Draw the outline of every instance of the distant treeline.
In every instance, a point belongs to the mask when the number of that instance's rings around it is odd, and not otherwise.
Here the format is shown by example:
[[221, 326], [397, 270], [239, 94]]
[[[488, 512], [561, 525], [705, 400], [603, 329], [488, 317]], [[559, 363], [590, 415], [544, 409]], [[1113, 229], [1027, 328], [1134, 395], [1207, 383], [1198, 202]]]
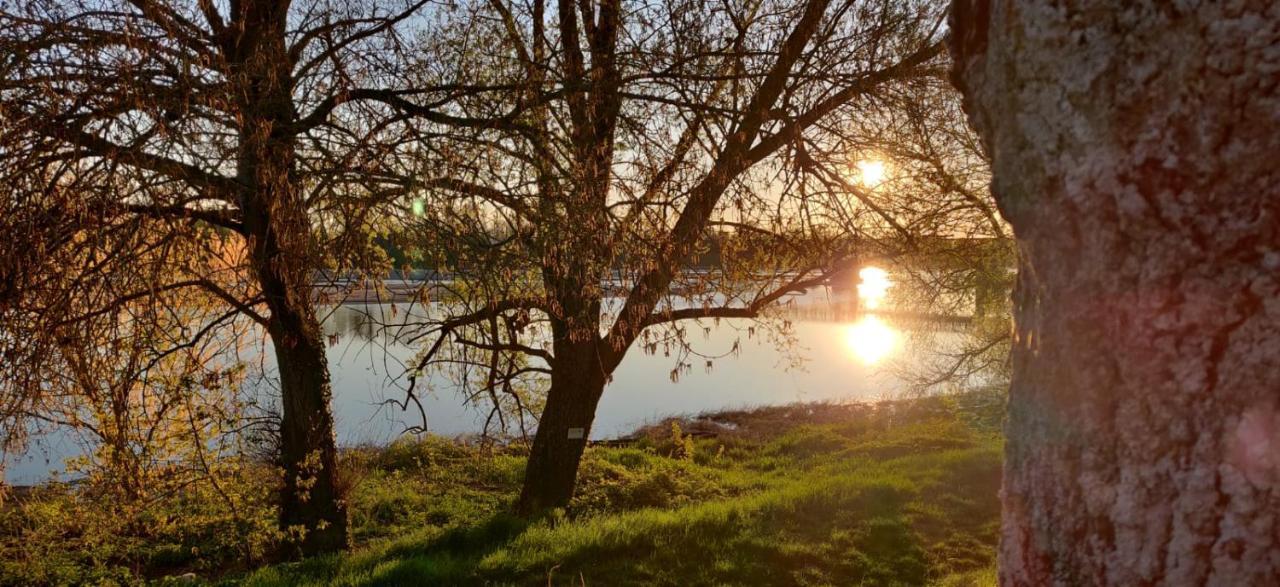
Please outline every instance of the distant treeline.
[[[902, 258], [909, 258], [918, 264], [922, 261], [927, 265], [942, 267], [953, 265], [971, 267], [973, 258], [984, 258], [992, 266], [1014, 267], [1016, 255], [1012, 240], [1005, 238], [979, 237], [923, 237], [909, 242], [893, 243], [879, 242], [864, 248], [879, 251], [902, 251]], [[374, 243], [383, 250], [391, 261], [390, 279], [424, 280], [434, 276], [449, 275], [458, 269], [457, 258], [432, 258], [402, 237], [392, 234], [375, 236]], [[739, 260], [768, 257], [770, 242], [760, 239], [743, 239], [730, 232], [721, 232], [708, 236], [686, 259], [684, 266], [689, 269], [704, 270], [725, 267], [725, 250], [731, 246]], [[877, 256], [859, 260], [860, 265], [890, 262]], [[625, 258], [615, 262], [618, 268], [625, 266]]]

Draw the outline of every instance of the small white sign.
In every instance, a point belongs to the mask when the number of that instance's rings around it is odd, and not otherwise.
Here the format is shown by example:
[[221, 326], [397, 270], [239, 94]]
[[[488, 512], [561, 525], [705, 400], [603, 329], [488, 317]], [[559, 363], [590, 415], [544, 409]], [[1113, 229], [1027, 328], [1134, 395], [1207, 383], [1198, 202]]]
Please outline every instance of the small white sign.
[[585, 429], [581, 427], [575, 427], [567, 429], [567, 439], [580, 439], [584, 438], [585, 433]]

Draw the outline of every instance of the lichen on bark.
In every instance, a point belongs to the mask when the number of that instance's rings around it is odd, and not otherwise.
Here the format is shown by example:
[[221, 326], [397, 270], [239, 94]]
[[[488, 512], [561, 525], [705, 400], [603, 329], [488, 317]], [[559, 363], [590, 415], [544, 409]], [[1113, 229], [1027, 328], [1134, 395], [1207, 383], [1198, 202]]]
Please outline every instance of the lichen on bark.
[[1280, 460], [1271, 448], [1280, 446], [1280, 179], [1280, 3], [1262, 0], [1157, 2], [960, 0], [953, 5], [952, 42], [956, 83], [965, 95], [966, 109], [993, 157], [993, 193], [1016, 232], [1023, 258], [1015, 299], [1017, 321], [1003, 500], [1002, 583], [1016, 585], [1071, 584], [1280, 584]]

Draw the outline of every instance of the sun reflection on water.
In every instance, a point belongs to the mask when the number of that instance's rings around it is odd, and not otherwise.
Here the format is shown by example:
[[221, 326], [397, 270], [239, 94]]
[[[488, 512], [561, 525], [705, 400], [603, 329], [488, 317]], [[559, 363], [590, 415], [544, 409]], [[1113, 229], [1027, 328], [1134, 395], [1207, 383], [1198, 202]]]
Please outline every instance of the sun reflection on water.
[[[848, 348], [855, 358], [867, 365], [876, 364], [894, 352], [899, 345], [900, 334], [879, 316], [869, 313], [845, 327], [845, 341]], [[857, 290], [858, 303], [860, 308], [873, 311], [881, 307], [892, 284], [887, 271], [878, 267], [868, 266], [860, 269]]]
[[859, 272], [860, 281], [857, 286], [857, 292], [860, 304], [864, 309], [876, 309], [882, 304], [892, 283], [889, 279], [887, 271], [877, 267], [870, 266], [862, 268]]
[[845, 337], [847, 346], [856, 358], [865, 364], [872, 365], [877, 363], [894, 352], [899, 343], [899, 335], [897, 331], [887, 324], [879, 316], [869, 315], [861, 318], [856, 322], [846, 327]]

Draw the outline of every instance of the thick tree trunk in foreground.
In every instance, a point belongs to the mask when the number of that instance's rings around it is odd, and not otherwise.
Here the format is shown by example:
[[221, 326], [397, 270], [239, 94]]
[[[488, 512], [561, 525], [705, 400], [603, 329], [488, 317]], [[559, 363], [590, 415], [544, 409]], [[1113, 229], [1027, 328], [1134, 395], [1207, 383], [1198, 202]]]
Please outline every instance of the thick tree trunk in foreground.
[[538, 426], [527, 465], [525, 479], [517, 508], [519, 514], [527, 516], [539, 514], [549, 509], [567, 506], [573, 495], [579, 464], [589, 436], [597, 405], [604, 391], [606, 377], [601, 364], [597, 341], [572, 342], [558, 336], [555, 345], [552, 381]]
[[256, 277], [270, 311], [267, 327], [277, 356], [282, 406], [280, 463], [285, 473], [280, 495], [280, 526], [291, 534], [286, 553], [308, 555], [339, 550], [347, 545], [347, 520], [345, 503], [338, 486], [336, 448], [330, 404], [331, 391], [323, 338], [311, 294], [311, 228], [296, 169], [292, 67], [284, 41], [288, 1], [246, 3], [245, 29], [234, 57], [242, 74], [241, 129], [238, 180], [244, 188], [240, 199]]
[[301, 553], [307, 555], [340, 550], [347, 546], [347, 517], [344, 497], [339, 490], [333, 421], [330, 409], [330, 385], [324, 346], [314, 314], [309, 307], [293, 309], [286, 307], [273, 312], [271, 329], [281, 380], [282, 411], [280, 459], [285, 476], [280, 498], [282, 528], [301, 528], [304, 532], [298, 547]]
[[1025, 257], [1015, 296], [1017, 327], [1003, 497], [1002, 583], [1010, 585], [1161, 584], [1280, 585], [1280, 88], [1280, 4], [1270, 0], [1227, 2], [1017, 1], [960, 0], [954, 6], [952, 51], [968, 111], [994, 158], [994, 193], [1016, 232]]

